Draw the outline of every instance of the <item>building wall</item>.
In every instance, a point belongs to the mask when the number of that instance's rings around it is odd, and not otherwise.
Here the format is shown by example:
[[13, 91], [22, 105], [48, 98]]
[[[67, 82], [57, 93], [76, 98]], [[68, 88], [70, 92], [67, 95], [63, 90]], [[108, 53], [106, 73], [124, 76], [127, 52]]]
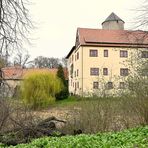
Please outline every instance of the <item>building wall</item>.
[[124, 23], [121, 21], [107, 21], [109, 22], [104, 22], [102, 25], [102, 29], [111, 30], [124, 30]]
[[5, 80], [5, 81], [9, 86], [11, 89], [15, 89], [16, 86], [20, 85], [21, 81], [22, 80]]
[[[74, 67], [73, 77], [72, 78], [69, 74], [69, 88], [70, 93], [81, 95], [82, 95], [83, 92], [84, 95], [91, 94], [97, 92], [97, 89], [93, 89], [93, 82], [99, 82], [99, 89], [103, 89], [104, 85], [108, 82], [113, 82], [113, 86], [118, 89], [119, 88], [119, 84], [120, 82], [124, 82], [127, 77], [128, 76], [120, 76], [120, 68], [128, 68], [129, 70], [129, 64], [126, 64], [131, 61], [131, 58], [134, 52], [135, 54], [138, 50], [134, 48], [123, 48], [103, 47], [91, 47], [81, 46], [76, 50], [72, 53], [68, 60], [69, 73], [70, 73], [70, 67], [73, 63]], [[99, 76], [94, 76], [90, 75], [90, 68], [99, 68]], [[89, 53], [91, 49], [99, 51], [98, 52], [98, 57], [90, 57]], [[128, 52], [128, 57], [120, 57], [120, 50], [124, 50]], [[107, 76], [103, 75], [103, 68], [108, 68], [108, 74]], [[104, 50], [108, 50], [108, 57], [104, 57]], [[78, 51], [79, 53], [79, 59], [77, 60], [74, 58]], [[79, 74], [75, 78], [75, 70], [76, 72], [78, 68], [79, 72]], [[77, 83], [79, 83], [79, 86], [77, 86]], [[73, 57], [73, 62], [72, 59], [72, 55]], [[75, 88], [75, 84], [76, 82], [76, 86]]]
[[21, 80], [19, 79], [13, 79], [15, 80], [11, 79], [5, 79], [4, 81], [4, 85], [1, 86], [0, 91], [0, 96], [7, 97], [12, 97], [15, 93], [17, 85], [18, 86], [20, 86], [21, 82]]
[[[68, 60], [68, 64], [69, 78], [69, 92], [73, 94], [81, 94], [82, 90], [82, 47], [78, 47], [71, 55]], [[72, 67], [73, 64], [73, 73], [71, 73]], [[79, 58], [77, 58], [77, 54], [79, 54]]]
[[[92, 94], [94, 90], [93, 87], [93, 83], [94, 81], [99, 82], [100, 87], [103, 87], [103, 83], [110, 82], [108, 81], [113, 82], [117, 81], [117, 80], [120, 75], [120, 68], [126, 68], [126, 65], [123, 64], [124, 61], [128, 59], [126, 58], [120, 58], [120, 48], [108, 48], [96, 47], [98, 48], [90, 47], [84, 47], [84, 63], [83, 61], [84, 67], [84, 84], [83, 82], [84, 88], [84, 93], [87, 93], [89, 89], [90, 94], [91, 92]], [[90, 73], [90, 68], [99, 68], [99, 76], [91, 76]], [[90, 49], [94, 49], [98, 50], [98, 57], [90, 57], [89, 54]], [[103, 75], [103, 68], [108, 68], [108, 75], [106, 76]], [[108, 50], [108, 57], [104, 57], [104, 50]], [[126, 50], [130, 50], [128, 49], [123, 49]], [[100, 84], [101, 82], [102, 84]]]

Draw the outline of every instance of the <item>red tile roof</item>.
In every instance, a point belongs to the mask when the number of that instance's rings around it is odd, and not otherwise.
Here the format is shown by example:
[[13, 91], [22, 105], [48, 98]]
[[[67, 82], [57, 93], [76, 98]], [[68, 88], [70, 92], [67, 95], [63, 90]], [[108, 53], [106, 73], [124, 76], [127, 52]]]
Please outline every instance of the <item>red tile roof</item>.
[[[8, 67], [2, 68], [3, 78], [7, 80], [19, 80], [23, 79], [23, 77], [27, 74], [34, 72], [49, 72], [55, 74], [57, 73], [57, 69], [55, 68], [56, 69], [52, 68], [54, 69], [44, 68], [26, 68], [24, 69], [18, 66], [14, 67]], [[68, 79], [68, 73], [66, 68], [65, 67], [64, 71], [66, 79]]]
[[98, 29], [94, 29], [78, 28], [79, 37], [80, 43], [81, 45], [94, 44], [103, 44], [107, 45], [112, 44], [110, 45], [115, 44], [113, 45], [117, 44], [125, 46], [126, 45], [140, 45], [138, 46], [142, 45], [142, 48], [145, 44], [147, 48], [148, 46], [148, 32], [140, 31], [141, 30], [137, 31], [119, 30], [108, 30]]
[[[143, 48], [148, 48], [148, 32], [139, 30], [135, 31], [125, 30], [114, 30], [96, 29], [82, 28], [78, 28], [77, 31], [77, 33], [79, 37], [79, 41], [80, 45], [89, 46], [107, 47], [136, 47], [140, 48], [145, 47]], [[66, 58], [68, 58], [75, 49], [75, 46], [74, 46], [69, 53]]]
[[24, 73], [22, 68], [18, 66], [14, 67], [8, 67], [2, 68], [2, 74], [4, 79], [21, 79], [23, 75], [23, 73]]

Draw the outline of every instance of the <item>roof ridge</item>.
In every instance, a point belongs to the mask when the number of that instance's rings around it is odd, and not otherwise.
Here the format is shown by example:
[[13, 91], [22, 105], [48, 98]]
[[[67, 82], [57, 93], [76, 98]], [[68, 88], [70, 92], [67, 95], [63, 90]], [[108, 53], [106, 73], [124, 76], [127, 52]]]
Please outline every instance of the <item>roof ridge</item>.
[[120, 21], [125, 22], [113, 12], [112, 12], [105, 20], [102, 24], [109, 21]]
[[143, 32], [147, 32], [148, 31], [140, 30], [126, 30], [128, 29], [124, 30], [111, 30], [101, 29], [97, 28], [99, 29], [95, 28], [85, 28], [80, 27], [76, 28], [79, 30], [80, 29], [84, 29], [93, 30], [97, 30], [111, 32], [135, 32], [139, 31]]
[[103, 29], [95, 28], [88, 28], [82, 27], [84, 28], [81, 27], [76, 28], [79, 29], [86, 29], [97, 30], [101, 30]]

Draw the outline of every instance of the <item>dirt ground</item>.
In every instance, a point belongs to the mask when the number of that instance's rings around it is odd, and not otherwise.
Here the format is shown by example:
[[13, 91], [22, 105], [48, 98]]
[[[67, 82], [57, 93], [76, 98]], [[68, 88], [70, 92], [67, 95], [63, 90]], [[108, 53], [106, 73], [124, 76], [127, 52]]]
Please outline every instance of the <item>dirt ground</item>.
[[62, 120], [66, 120], [67, 118], [67, 117], [71, 116], [71, 110], [69, 109], [56, 107], [54, 108], [44, 110], [36, 111], [35, 110], [35, 114], [40, 117], [44, 119], [45, 119], [51, 116], [55, 116], [57, 118]]

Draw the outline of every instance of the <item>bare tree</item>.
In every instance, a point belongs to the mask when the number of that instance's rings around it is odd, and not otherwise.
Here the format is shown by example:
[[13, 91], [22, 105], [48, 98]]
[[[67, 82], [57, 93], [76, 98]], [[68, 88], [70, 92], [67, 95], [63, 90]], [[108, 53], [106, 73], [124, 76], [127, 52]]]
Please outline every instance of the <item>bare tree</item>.
[[[27, 36], [27, 35], [29, 32], [29, 30], [32, 26], [32, 24], [30, 20], [28, 15], [28, 11], [25, 6], [26, 3], [27, 5], [27, 1], [19, 0], [0, 0], [0, 52], [1, 66], [0, 68], [1, 68], [7, 65], [8, 59], [8, 58], [10, 51], [21, 49], [23, 41], [28, 41]], [[1, 73], [0, 77], [1, 81], [1, 89], [5, 82], [3, 81], [2, 74], [2, 70], [0, 69], [0, 73]]]
[[[8, 56], [10, 55], [10, 51], [12, 51], [22, 49], [22, 46], [25, 41], [29, 41], [27, 37], [28, 33], [29, 34], [31, 27], [32, 29], [32, 24], [30, 20], [28, 8], [27, 10], [26, 6], [28, 2], [27, 0], [0, 0], [0, 58], [1, 60], [4, 56], [5, 58], [5, 60], [8, 61]], [[5, 66], [3, 65], [1, 65], [0, 69], [0, 73], [1, 86], [0, 88], [1, 90], [4, 83], [3, 79], [4, 81], [1, 68]], [[3, 89], [2, 92], [4, 92]]]
[[61, 64], [62, 64], [64, 68], [67, 68], [67, 59], [63, 57], [61, 60]]
[[18, 65], [22, 67], [23, 68], [25, 68], [27, 64], [28, 64], [32, 61], [29, 61], [30, 56], [27, 50], [25, 53], [24, 53], [20, 51], [19, 51], [16, 55], [14, 59], [14, 65]]
[[34, 63], [35, 67], [39, 68], [48, 67], [48, 59], [47, 58], [42, 56], [39, 56], [34, 59]]
[[49, 64], [51, 69], [52, 68], [58, 68], [59, 64], [59, 60], [60, 59], [56, 58], [50, 57], [52, 58], [48, 58]]
[[28, 9], [24, 6], [29, 2], [26, 0], [0, 0], [0, 46], [0, 56], [2, 56], [4, 54], [8, 54], [10, 51], [11, 50], [20, 48], [22, 45], [23, 41], [28, 40], [27, 37], [28, 32], [29, 34], [29, 30], [32, 26], [32, 24], [29, 18], [28, 11]]
[[6, 64], [6, 62], [4, 58], [2, 57], [0, 57], [0, 68], [4, 67]]
[[136, 15], [136, 17], [135, 17], [133, 22], [135, 23], [133, 24], [135, 29], [139, 28], [137, 29], [147, 30], [148, 29], [147, 25], [148, 27], [148, 1], [146, 0], [143, 1], [143, 2], [138, 8], [134, 9], [134, 11]]
[[42, 68], [58, 68], [59, 64], [60, 64], [60, 60], [57, 58], [50, 57], [52, 58], [50, 58], [46, 57], [40, 56], [34, 59], [34, 61], [35, 67]]

